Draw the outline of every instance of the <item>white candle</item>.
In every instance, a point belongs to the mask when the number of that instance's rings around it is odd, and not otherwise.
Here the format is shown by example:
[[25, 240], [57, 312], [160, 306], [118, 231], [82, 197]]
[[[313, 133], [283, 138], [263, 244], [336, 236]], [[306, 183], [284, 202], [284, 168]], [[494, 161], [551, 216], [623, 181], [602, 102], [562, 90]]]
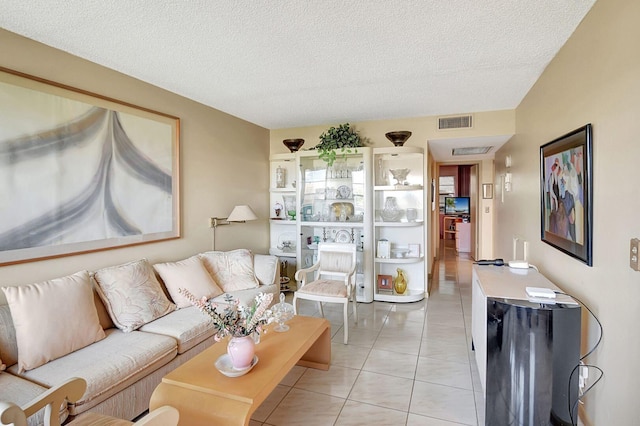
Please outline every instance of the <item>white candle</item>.
[[524, 255], [524, 259], [523, 260], [527, 261], [528, 259], [528, 245], [529, 245], [528, 241], [525, 241], [523, 244]]
[[517, 237], [513, 237], [513, 240], [512, 259], [515, 260], [517, 259], [517, 245], [518, 239]]

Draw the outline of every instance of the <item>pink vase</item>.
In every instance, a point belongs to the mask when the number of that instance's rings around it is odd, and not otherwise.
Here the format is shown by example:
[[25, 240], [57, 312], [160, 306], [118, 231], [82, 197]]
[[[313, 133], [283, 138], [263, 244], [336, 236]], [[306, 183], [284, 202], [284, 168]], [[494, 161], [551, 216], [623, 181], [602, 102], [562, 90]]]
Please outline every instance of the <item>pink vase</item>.
[[246, 336], [242, 337], [232, 337], [229, 342], [227, 348], [227, 352], [231, 360], [232, 366], [236, 369], [240, 370], [248, 368], [252, 363], [255, 353], [255, 343], [252, 336]]

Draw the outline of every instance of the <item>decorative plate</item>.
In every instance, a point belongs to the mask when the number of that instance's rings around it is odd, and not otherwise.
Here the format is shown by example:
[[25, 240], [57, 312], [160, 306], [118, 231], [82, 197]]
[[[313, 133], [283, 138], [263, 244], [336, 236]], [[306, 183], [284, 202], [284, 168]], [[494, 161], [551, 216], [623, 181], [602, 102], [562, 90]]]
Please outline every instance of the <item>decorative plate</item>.
[[232, 365], [231, 360], [228, 354], [224, 354], [219, 357], [215, 363], [215, 367], [224, 375], [228, 377], [237, 377], [242, 376], [246, 374], [257, 364], [258, 360], [257, 354], [256, 356], [255, 354], [252, 362], [248, 368], [241, 370], [235, 369]]
[[351, 234], [350, 230], [342, 229], [337, 231], [335, 236], [334, 241], [338, 243], [350, 243], [351, 241]]
[[351, 188], [346, 185], [342, 185], [337, 188], [337, 194], [336, 194], [338, 199], [349, 199], [351, 196]]

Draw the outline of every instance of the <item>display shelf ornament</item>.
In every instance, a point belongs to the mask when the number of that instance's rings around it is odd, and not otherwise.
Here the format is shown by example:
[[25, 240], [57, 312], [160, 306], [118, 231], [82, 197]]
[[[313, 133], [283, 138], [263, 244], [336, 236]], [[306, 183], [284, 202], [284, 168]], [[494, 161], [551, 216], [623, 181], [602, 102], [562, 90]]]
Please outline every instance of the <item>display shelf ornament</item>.
[[397, 294], [401, 295], [405, 293], [407, 288], [407, 280], [402, 269], [398, 268], [397, 269], [397, 275], [394, 280], [394, 289]]
[[285, 188], [286, 186], [286, 169], [280, 166], [278, 166], [276, 170], [276, 187], [279, 188]]

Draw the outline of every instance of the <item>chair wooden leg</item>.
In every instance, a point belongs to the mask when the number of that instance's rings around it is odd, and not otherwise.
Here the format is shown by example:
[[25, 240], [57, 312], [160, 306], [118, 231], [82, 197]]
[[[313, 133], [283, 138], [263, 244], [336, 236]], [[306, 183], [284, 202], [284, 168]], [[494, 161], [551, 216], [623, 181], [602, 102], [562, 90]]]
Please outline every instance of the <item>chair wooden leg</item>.
[[344, 304], [343, 314], [344, 318], [343, 317], [344, 323], [343, 327], [344, 329], [344, 344], [347, 345], [348, 343], [348, 300], [347, 298]]
[[353, 303], [354, 321], [357, 325], [358, 321], [357, 306], [357, 302], [355, 293], [354, 292], [352, 301]]

